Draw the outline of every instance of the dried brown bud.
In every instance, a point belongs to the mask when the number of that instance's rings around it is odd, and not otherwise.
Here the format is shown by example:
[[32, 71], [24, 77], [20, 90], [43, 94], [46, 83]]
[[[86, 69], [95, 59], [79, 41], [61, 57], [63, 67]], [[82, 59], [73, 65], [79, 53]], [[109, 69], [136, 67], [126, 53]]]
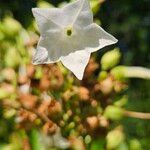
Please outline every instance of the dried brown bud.
[[62, 107], [60, 103], [54, 100], [43, 100], [41, 104], [38, 109], [38, 112], [41, 114], [52, 115], [58, 113], [60, 113], [62, 111]]
[[66, 102], [67, 101], [71, 98], [72, 94], [73, 93], [69, 90], [68, 90], [64, 92], [63, 94], [63, 98]]
[[38, 112], [41, 114], [49, 115], [48, 114], [48, 109], [51, 102], [51, 100], [43, 100], [41, 104], [38, 108]]
[[40, 85], [39, 86], [40, 90], [45, 91], [49, 89], [50, 87], [50, 83], [49, 76], [46, 74], [44, 74], [40, 81]]
[[24, 109], [21, 109], [18, 113], [18, 117], [17, 118], [18, 122], [28, 122], [26, 123], [31, 122], [31, 123], [37, 118], [36, 114], [35, 114]]
[[89, 126], [92, 130], [97, 128], [99, 126], [99, 122], [97, 117], [95, 116], [91, 116], [93, 117], [88, 117], [87, 120], [87, 122]]
[[111, 77], [109, 77], [104, 80], [100, 82], [100, 89], [104, 94], [108, 94], [112, 92], [113, 88], [113, 81]]
[[33, 113], [30, 113], [29, 116], [29, 120], [30, 122], [34, 122], [37, 118], [37, 115]]
[[71, 109], [67, 111], [67, 115], [70, 116], [72, 116], [73, 113]]
[[15, 89], [13, 85], [5, 83], [4, 83], [0, 85], [0, 88], [5, 90], [10, 94], [8, 95], [15, 93]]
[[93, 107], [97, 107], [98, 106], [98, 102], [94, 99], [91, 99], [91, 106]]
[[115, 81], [114, 84], [114, 89], [116, 92], [120, 92], [125, 89], [127, 88], [127, 84], [123, 83], [119, 81]]
[[33, 109], [35, 106], [38, 99], [38, 97], [34, 95], [28, 94], [20, 94], [19, 101], [20, 99], [21, 104], [25, 107], [29, 109]]
[[23, 109], [22, 109], [18, 111], [17, 121], [19, 122], [23, 122], [23, 121], [27, 120], [28, 116], [28, 112]]
[[86, 66], [85, 75], [87, 77], [91, 76], [91, 75], [99, 66], [95, 61], [93, 58], [91, 58], [87, 67]]
[[73, 137], [73, 136], [69, 138], [70, 144], [71, 142], [71, 147], [75, 150], [86, 150], [85, 145], [82, 139], [81, 139], [77, 137]]
[[45, 123], [43, 127], [43, 132], [46, 134], [54, 134], [55, 133], [57, 129], [57, 125], [51, 121], [46, 123]]
[[87, 88], [83, 87], [79, 87], [79, 98], [84, 101], [88, 101], [89, 99], [89, 90]]
[[64, 81], [64, 78], [62, 73], [60, 69], [57, 65], [51, 65], [50, 69], [48, 73], [50, 81], [51, 81], [50, 86], [51, 89], [57, 89], [55, 90], [59, 89], [62, 85]]
[[35, 72], [35, 68], [34, 65], [31, 64], [27, 65], [27, 69], [26, 67], [27, 71], [27, 76], [31, 78], [32, 78]]
[[17, 127], [18, 128], [22, 128], [26, 130], [30, 130], [33, 126], [34, 123], [37, 118], [37, 115], [31, 112], [24, 109], [22, 109], [18, 111], [18, 114], [16, 118], [17, 125], [16, 123]]
[[49, 114], [53, 114], [60, 113], [62, 111], [62, 107], [60, 103], [56, 101], [52, 100], [50, 103], [49, 108], [48, 106], [48, 110]]
[[14, 80], [15, 78], [15, 71], [11, 68], [7, 68], [3, 70], [2, 73], [2, 74], [5, 79], [6, 80], [10, 82]]
[[101, 127], [108, 127], [109, 126], [109, 122], [105, 117], [101, 116], [99, 118], [99, 123]]
[[64, 127], [65, 123], [62, 119], [59, 123], [60, 127]]
[[80, 117], [76, 115], [75, 117], [74, 115], [74, 122], [78, 123], [81, 122], [81, 118]]
[[87, 131], [84, 125], [83, 124], [79, 124], [77, 128], [78, 132], [82, 134], [85, 134]]
[[26, 74], [24, 75], [19, 75], [18, 80], [19, 85], [20, 84], [24, 84], [28, 82], [28, 78]]

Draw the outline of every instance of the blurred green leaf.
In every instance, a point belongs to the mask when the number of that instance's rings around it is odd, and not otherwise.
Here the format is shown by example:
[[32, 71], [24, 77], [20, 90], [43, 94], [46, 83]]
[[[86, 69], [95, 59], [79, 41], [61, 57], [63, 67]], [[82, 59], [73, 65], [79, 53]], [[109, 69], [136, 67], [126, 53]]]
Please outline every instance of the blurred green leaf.
[[91, 144], [90, 149], [91, 150], [104, 150], [105, 146], [105, 140], [101, 138], [102, 139], [94, 139]]
[[132, 139], [132, 141], [131, 139], [129, 144], [130, 148], [128, 149], [133, 150], [142, 150], [140, 142], [136, 139]]
[[30, 138], [30, 142], [31, 144], [32, 150], [44, 150], [42, 148], [42, 144], [40, 142], [40, 136], [39, 132], [35, 129], [34, 128], [31, 132]]

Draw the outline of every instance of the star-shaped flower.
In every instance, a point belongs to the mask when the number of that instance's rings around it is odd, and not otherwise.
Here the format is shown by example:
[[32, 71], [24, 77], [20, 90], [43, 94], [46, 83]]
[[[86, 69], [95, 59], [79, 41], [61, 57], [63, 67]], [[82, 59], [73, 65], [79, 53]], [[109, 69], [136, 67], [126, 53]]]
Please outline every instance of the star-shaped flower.
[[116, 43], [117, 39], [112, 36], [105, 31], [99, 26], [93, 22], [93, 17], [88, 0], [77, 0], [67, 5], [62, 8], [53, 8], [47, 9], [43, 8], [33, 8], [32, 10], [40, 31], [41, 35], [40, 39], [37, 46], [37, 50], [33, 58], [33, 64], [46, 64], [61, 61], [63, 64], [65, 66], [74, 73], [77, 78], [81, 80], [83, 78], [84, 70], [88, 63], [91, 53], [96, 51], [108, 45]]

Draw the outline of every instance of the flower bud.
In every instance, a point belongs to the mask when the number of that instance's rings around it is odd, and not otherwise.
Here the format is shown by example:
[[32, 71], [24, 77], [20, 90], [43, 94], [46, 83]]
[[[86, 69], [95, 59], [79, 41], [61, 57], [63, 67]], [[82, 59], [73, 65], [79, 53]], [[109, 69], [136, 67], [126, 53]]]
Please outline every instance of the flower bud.
[[121, 81], [117, 80], [114, 82], [114, 91], [117, 93], [121, 93], [119, 92], [123, 91], [128, 88], [128, 84], [127, 86], [126, 82], [123, 82], [126, 80]]
[[101, 127], [108, 127], [109, 126], [109, 122], [108, 121], [104, 116], [100, 116], [99, 119], [99, 123]]
[[91, 0], [90, 3], [91, 8], [94, 14], [96, 14], [98, 12], [101, 5], [101, 3], [102, 3], [106, 0]]
[[18, 67], [21, 61], [21, 58], [19, 54], [15, 48], [9, 48], [5, 56], [5, 65], [8, 67], [14, 68]]
[[102, 71], [99, 73], [98, 80], [99, 81], [103, 80], [107, 78], [108, 74], [106, 71]]
[[99, 125], [99, 121], [97, 117], [95, 116], [91, 116], [93, 117], [88, 117], [87, 120], [88, 126], [89, 124], [90, 129], [96, 129]]
[[102, 92], [102, 93], [106, 95], [111, 93], [113, 89], [113, 82], [111, 78], [109, 78], [111, 77], [107, 78], [104, 80], [100, 82], [100, 89]]
[[79, 98], [83, 101], [88, 101], [89, 99], [89, 90], [87, 88], [83, 87], [79, 87]]
[[101, 60], [102, 69], [104, 70], [108, 70], [112, 68], [118, 64], [120, 60], [121, 56], [121, 54], [118, 48], [115, 48], [115, 49], [104, 54]]
[[124, 140], [124, 135], [121, 129], [119, 128], [121, 127], [117, 128], [113, 130], [108, 133], [106, 138], [107, 140], [107, 149], [117, 149], [117, 148]]
[[99, 10], [99, 6], [100, 8], [99, 3], [99, 1], [95, 0], [91, 0], [93, 1], [90, 1], [91, 8], [94, 14], [96, 14]]
[[68, 114], [64, 114], [63, 116], [63, 120], [66, 121], [70, 120], [69, 119], [69, 118]]
[[12, 116], [16, 115], [16, 110], [14, 109], [8, 109], [10, 110], [6, 110], [3, 115], [4, 115], [4, 118], [8, 119], [14, 117]]
[[96, 59], [90, 58], [88, 65], [86, 68], [85, 73], [85, 77], [87, 78], [91, 77], [91, 76], [99, 66], [97, 62], [94, 60]]
[[91, 143], [92, 139], [90, 135], [87, 135], [85, 138], [85, 143], [87, 144]]
[[7, 17], [4, 19], [3, 26], [4, 24], [3, 31], [7, 36], [12, 37], [19, 33], [19, 32], [21, 29], [21, 24], [16, 20], [10, 17]]
[[111, 70], [111, 73], [116, 80], [124, 80], [125, 79], [126, 71], [127, 71], [125, 66], [118, 66], [114, 68]]
[[15, 73], [14, 69], [10, 68], [6, 68], [2, 70], [2, 74], [3, 78], [9, 82], [10, 82], [14, 81], [16, 77], [16, 73]]
[[75, 124], [76, 123], [72, 122], [70, 123], [69, 123], [67, 127], [69, 128], [67, 129], [71, 129], [75, 128]]
[[136, 139], [132, 139], [134, 140], [131, 140], [129, 144], [130, 150], [141, 150], [141, 146], [140, 142]]
[[7, 89], [0, 88], [0, 99], [4, 99], [10, 96], [9, 90], [8, 92]]
[[124, 111], [122, 110], [124, 109], [111, 105], [109, 106], [107, 106], [104, 112], [104, 116], [109, 119], [114, 120], [118, 120], [122, 119]]
[[49, 115], [52, 115], [60, 113], [62, 111], [62, 107], [60, 103], [60, 102], [53, 100], [52, 100], [48, 108], [48, 111]]
[[35, 68], [32, 64], [28, 64], [30, 65], [27, 65], [27, 76], [31, 78], [32, 78], [35, 73]]
[[83, 141], [84, 140], [73, 136], [69, 138], [69, 140], [71, 144], [71, 148], [74, 150], [85, 150], [85, 145]]
[[55, 7], [53, 5], [45, 1], [39, 1], [37, 4], [38, 7], [41, 8], [50, 8]]
[[38, 99], [38, 97], [34, 95], [30, 94], [20, 94], [20, 95], [19, 99], [21, 104], [25, 107], [29, 109], [33, 109], [35, 106]]
[[43, 132], [46, 134], [54, 134], [57, 130], [57, 125], [54, 123], [50, 121], [50, 122], [45, 123], [43, 127]]

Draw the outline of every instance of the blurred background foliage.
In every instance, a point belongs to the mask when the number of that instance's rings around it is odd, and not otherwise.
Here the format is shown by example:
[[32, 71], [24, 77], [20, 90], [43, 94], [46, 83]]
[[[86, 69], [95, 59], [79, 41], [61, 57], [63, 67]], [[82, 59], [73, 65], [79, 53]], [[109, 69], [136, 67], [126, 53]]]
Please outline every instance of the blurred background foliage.
[[123, 150], [146, 150], [150, 149], [150, 131], [149, 120], [143, 120], [136, 118], [130, 118], [130, 110], [149, 113], [150, 99], [150, 81], [148, 80], [134, 78], [129, 80], [128, 77], [137, 77], [132, 73], [138, 71], [133, 68], [122, 66], [141, 66], [149, 68], [150, 64], [149, 46], [150, 40], [149, 30], [150, 20], [149, 7], [150, 3], [149, 0], [119, 0], [90, 0], [91, 5], [94, 15], [94, 21], [100, 25], [107, 31], [116, 37], [119, 41], [117, 45], [105, 48], [100, 51], [93, 54], [85, 73], [83, 81], [79, 81], [67, 70], [59, 63], [54, 65], [32, 66], [31, 61], [32, 55], [35, 50], [39, 35], [37, 27], [31, 11], [32, 7], [61, 7], [69, 1], [55, 0], [48, 1], [36, 0], [1, 0], [0, 3], [0, 150], [55, 150], [59, 149], [90, 150], [102, 150], [106, 149]]

